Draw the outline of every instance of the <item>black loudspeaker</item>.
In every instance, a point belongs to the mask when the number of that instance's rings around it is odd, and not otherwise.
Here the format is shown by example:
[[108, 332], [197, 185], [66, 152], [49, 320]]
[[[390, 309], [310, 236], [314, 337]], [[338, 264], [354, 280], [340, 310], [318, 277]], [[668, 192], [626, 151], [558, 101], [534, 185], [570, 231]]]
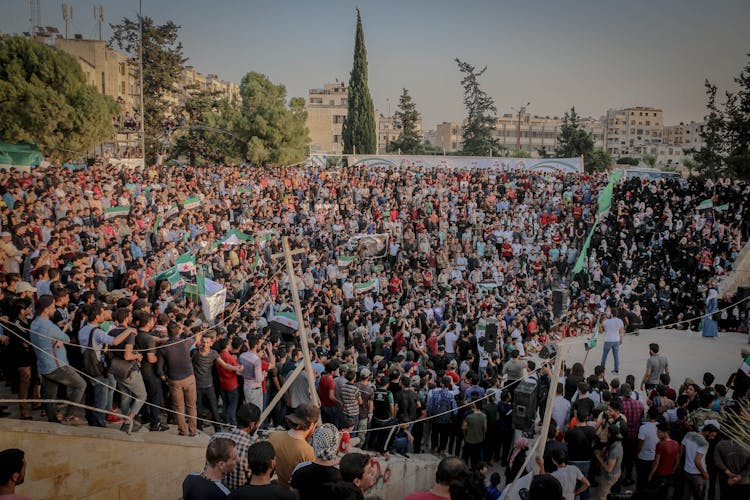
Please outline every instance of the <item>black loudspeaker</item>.
[[515, 429], [524, 431], [528, 431], [534, 423], [537, 410], [537, 384], [524, 381], [517, 386], [514, 392], [512, 422]]
[[740, 286], [737, 290], [734, 300], [735, 302], [738, 301], [743, 300], [749, 296], [750, 296], [750, 286]]
[[551, 343], [544, 346], [540, 352], [539, 357], [543, 359], [547, 359], [554, 358], [557, 354], [558, 349], [556, 344]]
[[569, 290], [565, 289], [555, 289], [552, 291], [553, 307], [553, 314], [556, 319], [560, 318], [566, 314], [568, 310], [568, 304]]
[[497, 323], [490, 322], [486, 324], [484, 343], [484, 349], [487, 353], [492, 354], [496, 353], [498, 349], [498, 327]]

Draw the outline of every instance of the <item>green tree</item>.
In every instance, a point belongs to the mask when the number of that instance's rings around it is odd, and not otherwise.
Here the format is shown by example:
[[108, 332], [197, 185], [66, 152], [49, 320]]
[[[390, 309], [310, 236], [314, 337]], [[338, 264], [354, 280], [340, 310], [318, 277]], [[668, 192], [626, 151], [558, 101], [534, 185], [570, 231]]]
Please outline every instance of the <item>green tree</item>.
[[716, 102], [717, 87], [706, 80], [705, 84], [707, 99], [707, 108], [709, 112], [705, 117], [705, 124], [702, 128], [700, 134], [703, 141], [703, 146], [699, 151], [694, 148], [689, 150], [696, 164], [696, 170], [702, 175], [710, 177], [715, 177], [723, 171], [724, 163], [725, 139], [724, 135], [725, 127], [725, 118], [723, 112]]
[[183, 126], [174, 130], [171, 136], [176, 137], [171, 156], [176, 157], [186, 155], [191, 165], [201, 165], [207, 163], [230, 163], [239, 162], [242, 157], [241, 152], [245, 142], [231, 132], [236, 128], [239, 121], [240, 111], [237, 103], [230, 103], [219, 91], [203, 91], [194, 87], [186, 89], [186, 99], [183, 105], [174, 112], [181, 118]]
[[653, 155], [647, 154], [642, 156], [642, 158], [643, 162], [647, 164], [648, 166], [652, 168], [656, 168], [657, 161], [657, 157]]
[[463, 125], [463, 155], [486, 156], [492, 152], [496, 152], [501, 148], [494, 134], [497, 111], [493, 99], [479, 86], [478, 78], [483, 75], [487, 68], [486, 66], [479, 71], [472, 65], [456, 58], [455, 60], [463, 77], [461, 84], [464, 89], [464, 104], [468, 113]]
[[357, 18], [353, 67], [351, 72], [348, 90], [348, 113], [342, 129], [342, 136], [345, 154], [351, 154], [355, 152], [362, 154], [376, 154], [377, 143], [374, 108], [368, 85], [368, 73], [367, 56], [360, 13], [357, 8]]
[[549, 151], [546, 146], [541, 146], [543, 147], [537, 148], [537, 154], [538, 154], [540, 158], [551, 158], [553, 153]]
[[46, 45], [20, 37], [0, 37], [0, 132], [0, 139], [10, 142], [27, 141], [37, 143], [44, 153], [60, 158], [83, 156], [89, 149], [114, 136], [113, 118], [118, 112], [118, 106], [111, 98], [101, 95], [94, 87], [87, 84], [83, 73], [77, 61], [71, 56]]
[[420, 115], [412, 98], [409, 94], [407, 89], [403, 88], [400, 98], [398, 109], [395, 114], [396, 120], [400, 129], [400, 133], [397, 139], [388, 144], [388, 152], [400, 152], [402, 154], [419, 154], [423, 151], [422, 140], [417, 131], [417, 124], [420, 118]]
[[555, 149], [555, 154], [559, 157], [569, 158], [588, 155], [594, 150], [594, 141], [592, 135], [582, 128], [580, 122], [580, 117], [572, 106], [570, 111], [565, 113], [558, 138], [558, 145]]
[[[143, 17], [143, 47], [142, 51], [143, 67], [143, 86], [144, 112], [139, 113], [145, 120], [145, 133], [146, 157], [152, 160], [161, 149], [169, 108], [163, 97], [176, 90], [176, 85], [183, 71], [183, 66], [187, 59], [183, 57], [182, 44], [177, 40], [180, 26], [171, 21], [159, 26], [149, 17]], [[110, 25], [114, 32], [109, 43], [129, 55], [136, 80], [140, 78], [139, 58], [140, 24], [138, 19], [123, 18], [119, 24]]]
[[236, 134], [245, 141], [246, 158], [256, 163], [288, 164], [301, 161], [307, 156], [308, 131], [305, 125], [306, 115], [303, 98], [292, 98], [288, 107], [286, 103], [286, 87], [281, 84], [273, 84], [265, 75], [255, 72], [250, 72], [243, 77], [240, 87], [240, 91], [242, 99], [241, 118], [236, 128]]
[[750, 179], [750, 62], [748, 62], [742, 70], [739, 76], [733, 79], [738, 89], [734, 92], [727, 92], [725, 107], [725, 132], [724, 136], [726, 144], [725, 173], [731, 177], [735, 178]]
[[600, 148], [596, 148], [587, 155], [584, 155], [584, 167], [587, 172], [602, 172], [610, 169], [613, 163], [611, 155], [607, 152]]
[[510, 153], [510, 157], [515, 158], [531, 158], [531, 154], [525, 150], [514, 148]]

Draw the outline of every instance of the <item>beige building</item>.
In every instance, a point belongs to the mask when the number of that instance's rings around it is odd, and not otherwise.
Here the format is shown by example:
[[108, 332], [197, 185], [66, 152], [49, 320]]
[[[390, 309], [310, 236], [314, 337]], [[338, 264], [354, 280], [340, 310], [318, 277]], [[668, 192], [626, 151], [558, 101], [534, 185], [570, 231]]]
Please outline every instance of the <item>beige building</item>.
[[[558, 144], [558, 138], [563, 120], [558, 117], [543, 117], [522, 113], [521, 115], [515, 114], [506, 114], [497, 118], [495, 136], [504, 151], [493, 151], [492, 154], [498, 156], [512, 153], [517, 148], [528, 153], [533, 157], [539, 156], [539, 151], [543, 148], [550, 154], [554, 154], [554, 150]], [[444, 122], [437, 125], [436, 136], [436, 145], [444, 149], [446, 153], [458, 151], [462, 148], [462, 124], [455, 122]], [[603, 131], [599, 120], [591, 118], [581, 118], [581, 125], [584, 129], [592, 134], [596, 147], [602, 147], [603, 141]]]
[[632, 107], [617, 110], [609, 109], [603, 119], [604, 143], [607, 152], [616, 158], [626, 156], [639, 157], [646, 154], [653, 155], [658, 155], [658, 146], [663, 143], [663, 134], [664, 130], [663, 113], [661, 109], [649, 107]]
[[[387, 117], [377, 112], [376, 117], [377, 141], [377, 150], [378, 154], [384, 154], [387, 152], [388, 144], [398, 139], [401, 132], [401, 123], [393, 116]], [[416, 125], [417, 134], [422, 138], [422, 122], [420, 118]]]
[[71, 55], [78, 61], [86, 77], [87, 82], [95, 87], [103, 94], [111, 97], [120, 104], [122, 111], [132, 113], [138, 94], [138, 84], [129, 70], [129, 59], [125, 54], [108, 47], [106, 41], [96, 40], [87, 40], [77, 35], [72, 40], [61, 37], [55, 38], [54, 46], [58, 49]]
[[309, 90], [306, 106], [307, 116], [307, 127], [309, 131], [310, 143], [310, 152], [321, 154], [343, 154], [342, 127], [348, 113], [348, 95], [345, 82], [326, 83], [323, 88]]
[[[190, 88], [206, 92], [217, 92], [222, 98], [226, 98], [230, 102], [235, 101], [239, 102], [241, 98], [240, 95], [240, 88], [239, 84], [222, 80], [216, 74], [209, 74], [205, 75], [197, 70], [192, 66], [185, 66], [179, 82], [179, 86], [182, 90]], [[186, 94], [183, 91], [179, 103], [183, 102]]]
[[699, 150], [703, 147], [704, 143], [700, 135], [706, 122], [692, 122], [687, 123], [681, 123], [664, 127], [663, 142], [670, 145], [679, 146], [686, 150], [693, 149]]

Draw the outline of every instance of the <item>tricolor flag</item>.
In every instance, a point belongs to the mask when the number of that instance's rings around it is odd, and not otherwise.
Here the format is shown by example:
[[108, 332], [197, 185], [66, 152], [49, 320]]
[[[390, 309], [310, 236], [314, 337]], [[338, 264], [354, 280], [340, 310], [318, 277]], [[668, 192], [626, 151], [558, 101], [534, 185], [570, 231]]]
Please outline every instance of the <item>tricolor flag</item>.
[[194, 209], [199, 207], [202, 205], [202, 201], [200, 197], [196, 196], [194, 196], [186, 199], [183, 205], [183, 209], [188, 210]]
[[185, 285], [185, 281], [180, 274], [175, 265], [167, 270], [157, 275], [154, 279], [156, 281], [167, 280], [170, 284], [170, 288], [173, 290]]
[[741, 372], [748, 377], [750, 377], [750, 355], [744, 359], [744, 360], [740, 368]]
[[723, 211], [728, 209], [729, 207], [729, 203], [721, 205], [714, 207], [715, 212], [716, 211]]
[[221, 244], [229, 246], [234, 245], [239, 245], [245, 242], [252, 242], [254, 237], [236, 229], [231, 229], [227, 234], [223, 240], [221, 240]]
[[240, 186], [237, 190], [237, 192], [238, 194], [251, 193], [253, 189], [242, 186]]
[[263, 260], [259, 252], [255, 251], [255, 256], [250, 266], [250, 270], [253, 271], [257, 268], [262, 267], [263, 265]]
[[265, 232], [261, 233], [257, 233], [256, 236], [257, 240], [260, 242], [262, 247], [269, 241], [273, 240], [273, 234], [269, 232]]
[[212, 322], [224, 311], [226, 302], [226, 288], [220, 284], [204, 277], [203, 273], [199, 273], [197, 277], [197, 287], [204, 316], [207, 322]]
[[499, 285], [495, 283], [491, 283], [487, 282], [489, 283], [480, 283], [478, 286], [481, 291], [485, 291], [490, 292], [494, 290], [495, 288], [499, 287]]
[[167, 220], [176, 215], [179, 214], [179, 208], [177, 204], [173, 203], [171, 207], [167, 210], [165, 217]]
[[695, 208], [698, 210], [708, 209], [713, 207], [713, 203], [711, 199], [707, 199], [703, 201]]
[[354, 289], [355, 293], [364, 293], [370, 291], [378, 291], [379, 285], [379, 279], [373, 279], [362, 283], [358, 283], [354, 285]]
[[340, 267], [347, 267], [353, 262], [354, 258], [353, 256], [343, 255], [341, 255], [337, 257], [337, 265]]
[[293, 330], [297, 330], [299, 325], [296, 314], [291, 311], [285, 311], [276, 313], [271, 319], [271, 322], [275, 322], [280, 324]]
[[177, 271], [181, 273], [185, 273], [194, 274], [196, 270], [196, 261], [195, 256], [190, 253], [185, 253], [176, 258], [174, 263]]
[[104, 210], [104, 220], [110, 220], [119, 217], [128, 217], [130, 210], [131, 206], [117, 206], [115, 207], [108, 208]]

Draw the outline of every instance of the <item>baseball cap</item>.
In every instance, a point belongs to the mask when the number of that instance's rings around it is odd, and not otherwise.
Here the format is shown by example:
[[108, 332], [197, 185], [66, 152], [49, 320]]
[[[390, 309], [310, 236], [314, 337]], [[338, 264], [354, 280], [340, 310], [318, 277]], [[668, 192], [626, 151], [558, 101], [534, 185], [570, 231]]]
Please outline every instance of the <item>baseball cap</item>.
[[36, 292], [37, 288], [33, 287], [30, 283], [24, 281], [20, 281], [16, 286], [15, 293], [18, 294], [26, 292]]
[[318, 422], [320, 415], [320, 411], [318, 407], [312, 404], [307, 403], [299, 405], [293, 413], [286, 418], [294, 425], [304, 425]]
[[360, 379], [366, 379], [371, 377], [372, 374], [369, 368], [363, 368], [360, 372]]

